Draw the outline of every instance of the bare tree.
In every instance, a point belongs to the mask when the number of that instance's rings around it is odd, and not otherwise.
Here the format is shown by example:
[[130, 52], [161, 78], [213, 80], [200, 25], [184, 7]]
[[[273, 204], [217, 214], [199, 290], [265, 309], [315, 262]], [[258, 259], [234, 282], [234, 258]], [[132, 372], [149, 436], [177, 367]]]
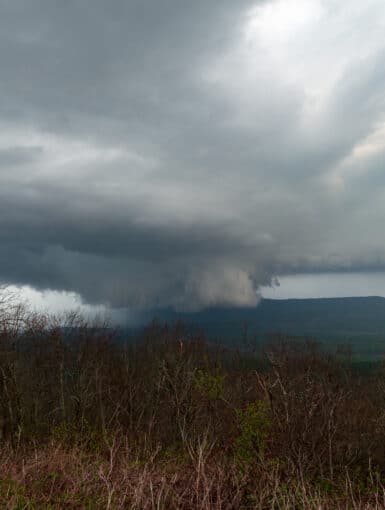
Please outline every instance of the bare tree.
[[27, 306], [26, 301], [22, 300], [19, 292], [6, 284], [0, 284], [0, 333], [3, 337], [5, 333], [9, 337], [15, 337], [26, 322], [27, 318]]

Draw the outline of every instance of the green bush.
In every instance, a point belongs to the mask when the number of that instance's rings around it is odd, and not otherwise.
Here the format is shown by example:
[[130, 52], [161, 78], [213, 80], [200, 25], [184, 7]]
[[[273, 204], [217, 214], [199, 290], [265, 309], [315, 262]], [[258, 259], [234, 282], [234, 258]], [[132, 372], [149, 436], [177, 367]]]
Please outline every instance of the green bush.
[[248, 405], [245, 409], [239, 409], [236, 411], [239, 430], [239, 435], [235, 441], [234, 448], [236, 458], [243, 463], [249, 464], [263, 456], [266, 444], [268, 430], [271, 424], [269, 408], [268, 404], [262, 400], [257, 400]]
[[203, 370], [197, 370], [195, 378], [195, 385], [200, 394], [209, 400], [218, 399], [222, 398], [224, 394], [224, 382], [225, 376], [220, 374], [211, 374]]

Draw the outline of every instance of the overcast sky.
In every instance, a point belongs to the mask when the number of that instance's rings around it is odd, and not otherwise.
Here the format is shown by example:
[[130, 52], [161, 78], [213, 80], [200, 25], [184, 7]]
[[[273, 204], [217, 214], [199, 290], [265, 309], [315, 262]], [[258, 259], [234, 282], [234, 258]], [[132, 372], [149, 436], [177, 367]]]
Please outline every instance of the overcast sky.
[[[310, 295], [332, 294], [355, 295], [385, 279], [377, 275], [385, 270], [385, 12], [384, 0], [258, 0], [110, 0], [0, 0], [0, 281], [41, 290], [61, 291], [80, 296], [84, 303], [137, 308], [160, 306], [191, 308], [214, 305], [254, 305], [260, 289], [279, 279], [300, 295], [310, 286]], [[385, 294], [385, 286], [376, 285], [377, 294]]]

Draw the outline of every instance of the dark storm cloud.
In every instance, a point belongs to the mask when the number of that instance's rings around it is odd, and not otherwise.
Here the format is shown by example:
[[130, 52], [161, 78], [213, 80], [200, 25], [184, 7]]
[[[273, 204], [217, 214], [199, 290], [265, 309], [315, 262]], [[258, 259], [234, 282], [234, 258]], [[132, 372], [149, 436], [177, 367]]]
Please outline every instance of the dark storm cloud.
[[385, 268], [385, 243], [379, 233], [385, 212], [381, 170], [385, 145], [384, 112], [385, 66], [383, 36], [385, 9], [381, 1], [354, 2], [347, 8], [332, 0], [298, 1], [294, 7], [290, 0], [197, 2], [163, 1], [0, 1], [0, 279], [21, 285], [78, 292], [87, 302], [144, 307], [158, 305], [192, 307], [216, 304], [255, 304], [257, 289], [278, 274]]

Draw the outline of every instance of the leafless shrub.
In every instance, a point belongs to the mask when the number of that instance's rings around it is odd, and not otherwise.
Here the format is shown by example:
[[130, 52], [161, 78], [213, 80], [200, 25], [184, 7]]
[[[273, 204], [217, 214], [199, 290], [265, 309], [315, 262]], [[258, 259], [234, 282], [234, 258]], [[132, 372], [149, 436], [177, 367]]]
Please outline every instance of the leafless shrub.
[[235, 356], [207, 343], [201, 334], [191, 334], [181, 323], [171, 326], [153, 323], [135, 341], [124, 338], [105, 321], [89, 322], [76, 312], [56, 317], [32, 313], [5, 297], [0, 318], [0, 481], [0, 503], [2, 508], [198, 508], [205, 509], [258, 508], [385, 508], [383, 482], [385, 475], [385, 379], [382, 371], [368, 378], [353, 377], [346, 363], [322, 351], [316, 343], [277, 336], [265, 346], [266, 361], [257, 360], [255, 347], [243, 365], [240, 352]]

